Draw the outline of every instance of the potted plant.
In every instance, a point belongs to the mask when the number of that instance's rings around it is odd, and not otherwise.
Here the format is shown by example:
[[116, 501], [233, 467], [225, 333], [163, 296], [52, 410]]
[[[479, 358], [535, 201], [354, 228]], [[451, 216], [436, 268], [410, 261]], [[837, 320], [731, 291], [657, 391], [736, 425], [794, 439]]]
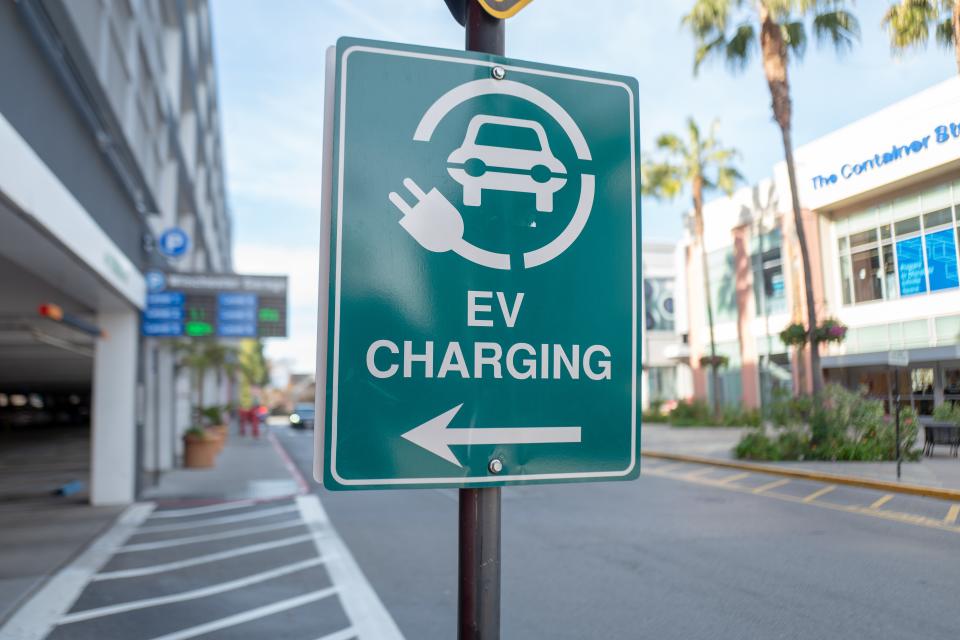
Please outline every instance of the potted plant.
[[201, 416], [206, 429], [214, 435], [218, 440], [218, 451], [222, 449], [226, 442], [228, 436], [229, 430], [224, 417], [224, 408], [219, 406], [214, 405], [201, 409]]
[[219, 439], [201, 427], [193, 427], [184, 433], [183, 439], [184, 443], [184, 467], [189, 468], [209, 468], [214, 466], [216, 455], [219, 449]]

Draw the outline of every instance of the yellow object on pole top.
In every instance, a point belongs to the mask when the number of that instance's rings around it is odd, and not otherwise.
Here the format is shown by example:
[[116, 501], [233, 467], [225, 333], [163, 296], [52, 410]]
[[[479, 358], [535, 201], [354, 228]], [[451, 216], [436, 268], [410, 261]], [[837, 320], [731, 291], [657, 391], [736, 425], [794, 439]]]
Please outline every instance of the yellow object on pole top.
[[532, 0], [477, 0], [487, 13], [499, 19], [505, 19], [513, 16], [524, 7], [529, 4]]

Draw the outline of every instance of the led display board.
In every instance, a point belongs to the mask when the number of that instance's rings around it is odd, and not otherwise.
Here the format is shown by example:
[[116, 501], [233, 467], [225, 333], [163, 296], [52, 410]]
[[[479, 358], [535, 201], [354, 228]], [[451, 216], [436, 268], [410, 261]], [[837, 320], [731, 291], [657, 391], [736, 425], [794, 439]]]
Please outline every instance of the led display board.
[[147, 273], [147, 306], [143, 312], [142, 334], [149, 337], [191, 337], [256, 338], [283, 337], [287, 336], [287, 277], [237, 274], [173, 273], [154, 271]]

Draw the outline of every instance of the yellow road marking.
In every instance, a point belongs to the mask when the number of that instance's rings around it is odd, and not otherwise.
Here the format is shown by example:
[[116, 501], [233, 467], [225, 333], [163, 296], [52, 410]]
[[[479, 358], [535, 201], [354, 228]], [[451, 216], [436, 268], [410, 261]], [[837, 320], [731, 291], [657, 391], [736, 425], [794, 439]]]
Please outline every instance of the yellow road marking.
[[684, 478], [696, 478], [708, 474], [715, 469], [711, 467], [706, 467], [683, 475]]
[[829, 485], [803, 498], [801, 502], [807, 503], [812, 502], [818, 498], [826, 494], [831, 492], [836, 489], [836, 485]]
[[717, 483], [722, 485], [732, 483], [745, 478], [751, 475], [750, 473], [741, 473], [737, 474], [734, 474], [723, 478], [717, 481]]
[[871, 504], [869, 508], [874, 509], [879, 509], [894, 497], [894, 494], [886, 494], [875, 501]]
[[951, 525], [956, 524], [960, 515], [960, 504], [955, 504], [950, 507], [945, 518], [944, 517], [944, 522]]
[[785, 485], [791, 481], [788, 479], [780, 479], [763, 485], [752, 490], [753, 493], [758, 494], [763, 493], [771, 489], [779, 487]]
[[868, 507], [852, 505], [844, 505], [830, 502], [818, 501], [808, 502], [801, 498], [780, 493], [768, 492], [772, 488], [788, 483], [790, 479], [781, 479], [753, 489], [738, 484], [725, 484], [705, 478], [697, 478], [686, 480], [681, 476], [673, 475], [669, 478], [746, 494], [760, 494], [768, 498], [837, 511], [856, 514], [960, 534], [960, 527], [955, 523], [949, 523], [942, 519], [925, 517], [896, 511], [880, 509], [872, 509]]
[[661, 467], [656, 470], [661, 473], [665, 473], [689, 466], [683, 463], [675, 463], [673, 464], [669, 464]]

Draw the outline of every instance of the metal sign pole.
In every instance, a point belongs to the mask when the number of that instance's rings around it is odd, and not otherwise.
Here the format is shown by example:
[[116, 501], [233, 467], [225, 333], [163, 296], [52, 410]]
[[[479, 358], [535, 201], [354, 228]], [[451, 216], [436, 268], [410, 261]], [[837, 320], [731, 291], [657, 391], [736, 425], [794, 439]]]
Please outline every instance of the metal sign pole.
[[[458, 640], [500, 640], [501, 518], [501, 488], [493, 487], [476, 489], [460, 489], [459, 495]], [[498, 55], [505, 54], [505, 21], [490, 16], [476, 0], [467, 0], [465, 27], [465, 49]]]

